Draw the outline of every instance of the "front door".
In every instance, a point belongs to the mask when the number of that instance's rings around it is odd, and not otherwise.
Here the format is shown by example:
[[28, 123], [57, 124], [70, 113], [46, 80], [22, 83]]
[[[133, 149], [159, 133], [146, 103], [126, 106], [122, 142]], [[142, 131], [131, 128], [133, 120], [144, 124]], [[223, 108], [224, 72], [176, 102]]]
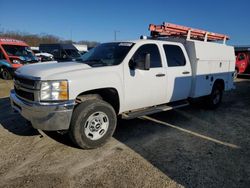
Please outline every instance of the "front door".
[[137, 49], [132, 58], [134, 63], [138, 61], [138, 60], [142, 58], [148, 53], [150, 54], [150, 70], [143, 70], [137, 67], [133, 69], [129, 68], [128, 64], [124, 66], [126, 66], [124, 75], [126, 75], [124, 79], [125, 95], [125, 111], [130, 110], [153, 106], [156, 105], [161, 104], [166, 102], [167, 92], [167, 88], [166, 69], [162, 65], [162, 61], [159, 50], [158, 46], [155, 44], [144, 44]]

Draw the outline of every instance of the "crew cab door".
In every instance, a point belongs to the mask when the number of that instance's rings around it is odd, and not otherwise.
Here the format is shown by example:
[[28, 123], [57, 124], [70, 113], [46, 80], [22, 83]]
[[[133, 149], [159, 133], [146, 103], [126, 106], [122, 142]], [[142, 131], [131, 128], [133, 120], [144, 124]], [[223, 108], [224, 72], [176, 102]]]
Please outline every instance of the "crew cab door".
[[[139, 47], [132, 56], [129, 63], [125, 65], [124, 72], [124, 77], [125, 99], [125, 111], [137, 109], [156, 105], [161, 104], [166, 102], [167, 91], [167, 87], [166, 70], [162, 65], [162, 61], [159, 49], [156, 44], [144, 44]], [[145, 54], [150, 54], [150, 70], [144, 70], [137, 66], [131, 67], [131, 62], [137, 62], [141, 59], [145, 57]]]
[[181, 45], [168, 44], [164, 44], [163, 47], [167, 64], [167, 90], [168, 88], [167, 97], [167, 101], [170, 102], [187, 99], [190, 95], [192, 82], [192, 72], [190, 63], [186, 52], [183, 46]]

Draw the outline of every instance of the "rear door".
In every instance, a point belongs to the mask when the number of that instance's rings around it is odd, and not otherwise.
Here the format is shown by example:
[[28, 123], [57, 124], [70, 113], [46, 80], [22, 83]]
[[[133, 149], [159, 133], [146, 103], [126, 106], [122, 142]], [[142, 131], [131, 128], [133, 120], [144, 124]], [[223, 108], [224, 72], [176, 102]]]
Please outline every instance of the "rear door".
[[164, 44], [163, 47], [165, 54], [167, 65], [167, 87], [168, 91], [167, 94], [167, 98], [168, 102], [171, 102], [186, 99], [189, 97], [191, 90], [192, 79], [192, 75], [191, 66], [187, 55], [183, 46], [181, 45], [168, 44]]

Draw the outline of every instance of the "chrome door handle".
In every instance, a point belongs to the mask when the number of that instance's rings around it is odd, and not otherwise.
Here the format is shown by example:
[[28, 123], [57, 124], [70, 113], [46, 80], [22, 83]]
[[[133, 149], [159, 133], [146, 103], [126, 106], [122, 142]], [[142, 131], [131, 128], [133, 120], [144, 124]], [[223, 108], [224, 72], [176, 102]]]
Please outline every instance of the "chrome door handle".
[[156, 74], [156, 77], [164, 77], [166, 75], [162, 73], [158, 73], [160, 74]]

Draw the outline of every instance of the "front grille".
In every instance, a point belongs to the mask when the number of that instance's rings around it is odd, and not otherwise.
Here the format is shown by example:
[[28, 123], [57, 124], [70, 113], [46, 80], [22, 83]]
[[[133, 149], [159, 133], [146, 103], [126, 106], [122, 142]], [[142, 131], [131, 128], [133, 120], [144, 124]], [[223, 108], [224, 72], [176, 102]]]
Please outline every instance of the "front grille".
[[33, 80], [25, 78], [14, 76], [15, 83], [16, 82], [18, 82], [18, 84], [23, 85], [30, 86], [32, 88], [36, 87], [35, 86], [35, 82], [36, 84], [35, 80]]
[[37, 96], [36, 96], [38, 92], [37, 85], [38, 82], [35, 80], [29, 79], [24, 77], [16, 76], [15, 74], [14, 79], [14, 88], [17, 96], [18, 96], [23, 99], [31, 101], [33, 101], [37, 100]]
[[15, 87], [15, 91], [17, 95], [18, 96], [24, 99], [31, 100], [29, 101], [34, 101], [35, 100], [34, 93], [29, 92], [19, 89], [18, 90], [15, 86], [14, 89]]

